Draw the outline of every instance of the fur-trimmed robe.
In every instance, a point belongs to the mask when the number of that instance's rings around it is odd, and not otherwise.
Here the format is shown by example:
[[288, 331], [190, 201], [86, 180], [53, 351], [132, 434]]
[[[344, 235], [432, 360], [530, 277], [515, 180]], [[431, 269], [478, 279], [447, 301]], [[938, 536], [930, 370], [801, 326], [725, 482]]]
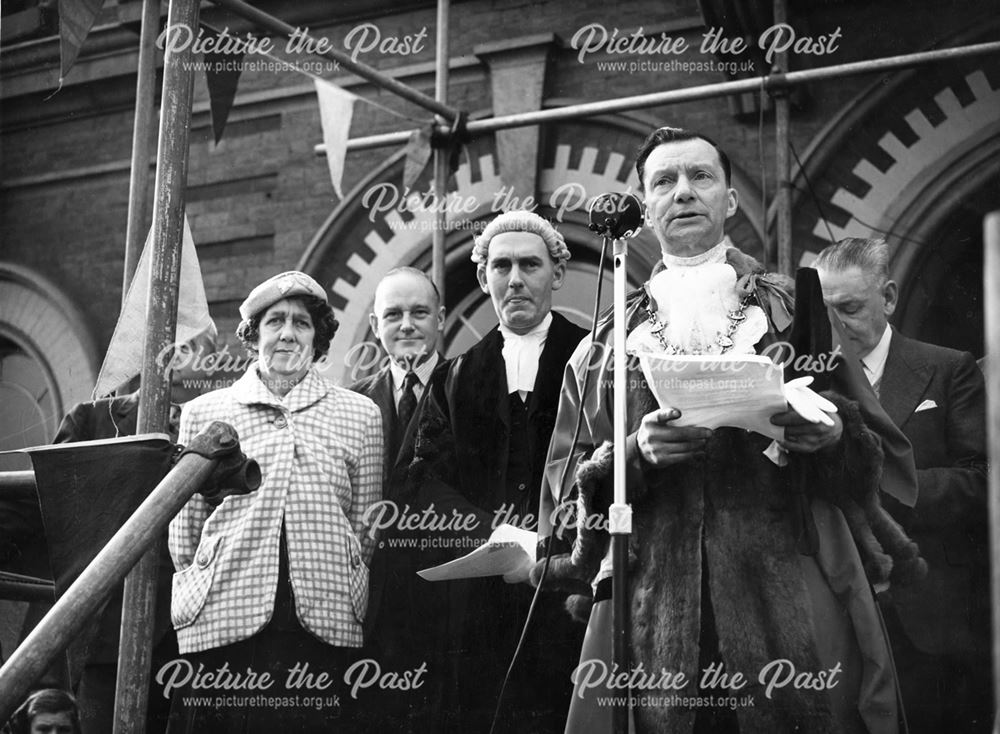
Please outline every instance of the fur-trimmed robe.
[[[834, 448], [812, 455], [791, 456], [806, 466], [806, 486], [789, 486], [790, 469], [781, 470], [762, 454], [770, 439], [740, 429], [718, 428], [708, 445], [706, 459], [657, 470], [644, 465], [638, 458], [634, 432], [630, 437], [629, 499], [633, 507], [630, 638], [633, 670], [640, 664], [646, 673], [683, 672], [691, 682], [680, 695], [698, 696], [703, 587], [708, 589], [721, 658], [728, 673], [741, 672], [749, 683], [738, 691], [704, 690], [704, 695], [753, 695], [754, 705], [734, 709], [742, 732], [896, 732], [896, 705], [886, 646], [862, 564], [879, 580], [891, 572], [894, 557], [905, 574], [921, 572], [915, 548], [878, 507], [876, 490], [882, 458], [877, 438], [866, 428], [855, 403], [832, 394], [845, 425], [843, 440]], [[590, 488], [587, 512], [602, 513], [610, 500], [610, 444], [590, 453], [610, 436], [610, 361], [592, 372], [584, 388], [588, 346], [586, 339], [570, 362], [546, 476], [548, 488], [558, 487], [568, 447], [557, 445], [583, 406], [583, 426], [574, 463]], [[732, 248], [727, 258], [740, 277], [756, 279], [748, 284], [772, 327], [757, 348], [784, 338], [790, 324], [789, 284], [778, 276], [762, 276], [759, 264]], [[634, 707], [636, 733], [691, 732], [698, 708], [652, 703]], [[773, 690], [769, 699], [758, 679], [761, 669], [776, 660], [789, 660], [798, 672], [818, 673], [840, 667], [830, 690], [795, 689], [794, 683]], [[592, 537], [581, 529], [573, 559], [553, 564], [553, 576], [590, 578], [607, 546], [580, 541]], [[640, 371], [629, 373], [630, 431], [637, 429], [639, 418], [657, 407]], [[806, 492], [808, 509], [820, 536], [816, 556], [800, 554], [796, 516], [799, 492]], [[575, 696], [566, 732], [600, 731], [608, 711], [587, 704]], [[629, 330], [645, 317], [640, 296], [633, 299]], [[569, 497], [574, 473], [566, 471], [565, 492], [555, 491], [562, 497]], [[642, 690], [650, 701], [674, 691]], [[589, 696], [622, 694], [607, 688], [589, 692]], [[552, 516], [543, 491], [542, 517]], [[601, 342], [610, 344], [610, 328], [605, 328]], [[609, 565], [605, 559], [599, 578], [606, 577]], [[605, 617], [596, 607], [591, 622]]]

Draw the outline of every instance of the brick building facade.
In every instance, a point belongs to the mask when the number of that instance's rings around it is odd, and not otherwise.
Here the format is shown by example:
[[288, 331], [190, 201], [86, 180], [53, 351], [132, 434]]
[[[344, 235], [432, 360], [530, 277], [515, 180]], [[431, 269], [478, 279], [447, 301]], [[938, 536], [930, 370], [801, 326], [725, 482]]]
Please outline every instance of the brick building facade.
[[[0, 139], [0, 329], [6, 381], [35, 396], [31, 425], [5, 427], [2, 448], [49, 437], [61, 412], [88, 393], [115, 325], [121, 296], [140, 3], [108, 0], [75, 65], [58, 92], [58, 41], [43, 28], [3, 43]], [[794, 261], [806, 262], [830, 237], [884, 231], [895, 248], [894, 274], [904, 285], [897, 325], [912, 335], [982, 353], [980, 217], [997, 201], [1000, 162], [1000, 61], [995, 55], [896, 72], [844, 77], [796, 89], [790, 139], [804, 169], [793, 164]], [[340, 381], [364, 366], [350, 347], [365, 340], [372, 287], [395, 264], [429, 265], [431, 215], [399, 205], [403, 157], [399, 146], [348, 153], [342, 202], [333, 193], [324, 160], [313, 151], [322, 136], [313, 80], [259, 56], [249, 56], [222, 141], [214, 144], [204, 74], [196, 74], [187, 205], [213, 316], [235, 353], [236, 306], [253, 284], [282, 269], [302, 268], [316, 275], [331, 293], [342, 323], [327, 373]], [[752, 39], [771, 24], [770, 2], [637, 2], [616, 8], [600, 2], [520, 2], [501, 5], [475, 0], [452, 4], [449, 103], [477, 118], [524, 109], [546, 108], [756, 76], [769, 65]], [[466, 258], [471, 236], [499, 206], [496, 191], [535, 198], [543, 215], [558, 218], [573, 248], [572, 288], [562, 290], [562, 307], [586, 317], [600, 243], [588, 232], [581, 197], [635, 185], [631, 155], [647, 130], [664, 122], [706, 131], [731, 153], [742, 205], [730, 233], [741, 246], [774, 262], [774, 134], [771, 102], [765, 99], [762, 129], [759, 95], [750, 94], [524, 128], [471, 140], [450, 186], [473, 210], [449, 218], [447, 284], [450, 352], [462, 350], [492, 318]], [[810, 37], [812, 53], [791, 53], [794, 70], [993, 40], [1000, 34], [992, 3], [830, 1], [813, 6], [791, 2], [789, 21], [799, 38]], [[258, 6], [428, 93], [433, 93], [435, 11], [433, 3], [259, 2]], [[428, 113], [314, 57], [284, 51], [285, 39], [275, 39], [276, 56], [307, 67], [358, 95], [351, 136], [410, 129], [429, 120]], [[700, 46], [710, 27], [728, 40], [748, 36], [750, 48], [739, 54], [713, 54]], [[251, 29], [245, 21], [206, 3], [201, 20], [240, 35]], [[650, 248], [636, 247], [634, 278], [647, 272]], [[390, 192], [376, 208], [377, 191]], [[426, 176], [413, 190], [426, 193]]]
[[[108, 0], [77, 61], [58, 92], [59, 45], [37, 2], [6, 3], [0, 65], [0, 450], [48, 442], [67, 407], [88, 397], [116, 322], [121, 296], [137, 55], [139, 1]], [[885, 232], [894, 248], [893, 274], [904, 286], [896, 323], [906, 334], [982, 354], [981, 217], [1000, 201], [1000, 59], [995, 55], [895, 72], [839, 78], [795, 90], [791, 142], [803, 168], [793, 165], [794, 262], [806, 262], [831, 237]], [[375, 284], [388, 269], [403, 263], [429, 268], [432, 215], [400, 206], [401, 147], [348, 153], [342, 202], [335, 197], [324, 161], [313, 152], [322, 134], [313, 80], [258, 57], [248, 57], [223, 139], [214, 144], [204, 74], [196, 74], [186, 206], [213, 315], [231, 352], [237, 353], [237, 305], [253, 285], [283, 269], [304, 268], [330, 291], [342, 324], [327, 373], [340, 381], [369, 366], [374, 353], [351, 350], [367, 338], [367, 316]], [[463, 1], [451, 4], [449, 103], [475, 118], [755, 77], [769, 66], [752, 39], [771, 24], [770, 2], [639, 0], [618, 6], [594, 0]], [[536, 199], [541, 214], [558, 219], [573, 252], [570, 286], [558, 292], [556, 305], [587, 320], [599, 249], [579, 197], [634, 187], [633, 152], [649, 129], [666, 123], [710, 133], [731, 155], [742, 207], [729, 232], [739, 245], [774, 264], [774, 136], [772, 104], [752, 94], [580, 119], [471, 139], [450, 188], [472, 209], [449, 218], [447, 273], [449, 354], [464, 350], [494, 319], [468, 259], [471, 236], [497, 209], [496, 192]], [[789, 20], [799, 37], [824, 38], [824, 54], [792, 53], [792, 69], [803, 69], [999, 39], [1000, 19], [991, 0], [961, 2], [828, 0], [822, 3], [790, 2]], [[259, 0], [255, 5], [342, 48], [349, 38], [360, 59], [427, 93], [434, 92], [435, 7], [433, 2]], [[430, 121], [428, 113], [314, 57], [283, 52], [284, 39], [276, 39], [277, 56], [318, 72], [362, 98], [355, 106], [352, 137], [408, 129]], [[748, 35], [751, 48], [740, 54], [716, 55], [699, 47], [710, 27], [731, 40]], [[243, 35], [248, 23], [205, 3], [202, 21]], [[632, 275], [639, 281], [656, 250], [645, 236], [633, 250]], [[5, 626], [2, 647], [10, 651], [17, 631]], [[688, 45], [684, 53], [662, 53], [667, 42]], [[0, 470], [20, 465], [0, 456]], [[426, 175], [413, 190], [427, 192]]]

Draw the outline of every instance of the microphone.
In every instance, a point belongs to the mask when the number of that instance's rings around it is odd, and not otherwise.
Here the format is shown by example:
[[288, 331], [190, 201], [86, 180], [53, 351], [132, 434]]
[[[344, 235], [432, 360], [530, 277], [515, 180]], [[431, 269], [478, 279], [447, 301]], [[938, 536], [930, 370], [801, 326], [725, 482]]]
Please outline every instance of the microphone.
[[606, 193], [595, 197], [589, 209], [589, 229], [602, 236], [617, 240], [634, 237], [641, 229], [644, 217], [644, 208], [638, 197], [630, 193]]

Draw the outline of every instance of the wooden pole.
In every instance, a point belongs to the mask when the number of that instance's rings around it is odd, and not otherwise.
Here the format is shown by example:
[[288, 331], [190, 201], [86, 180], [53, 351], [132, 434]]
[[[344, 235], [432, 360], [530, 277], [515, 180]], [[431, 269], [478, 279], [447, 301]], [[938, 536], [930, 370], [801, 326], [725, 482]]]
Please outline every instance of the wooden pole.
[[143, 0], [137, 74], [136, 101], [133, 132], [125, 256], [124, 260], [122, 302], [123, 306], [146, 238], [147, 203], [149, 184], [149, 165], [152, 123], [155, 101], [155, 80], [156, 76], [155, 43], [158, 31], [159, 9], [159, 0]]
[[[724, 96], [759, 92], [762, 85], [768, 90], [861, 74], [876, 73], [985, 55], [1000, 53], [1000, 41], [837, 65], [821, 68], [718, 83], [579, 104], [537, 111], [518, 113], [495, 118], [470, 121], [466, 126], [466, 131], [474, 136], [505, 129], [572, 120], [585, 117], [709, 99]], [[348, 140], [347, 149], [353, 151], [407, 143], [414, 131], [407, 130]], [[321, 143], [313, 148], [317, 154], [323, 154], [326, 148]], [[439, 125], [438, 133], [447, 133], [447, 129]]]
[[[788, 88], [780, 88], [774, 93], [775, 107], [775, 124], [776, 144], [775, 157], [776, 173], [775, 186], [777, 253], [777, 271], [790, 277], [794, 276], [792, 262], [792, 225], [790, 181], [789, 143], [790, 121], [790, 101]], [[774, 24], [786, 23], [787, 17], [785, 0], [773, 0]], [[777, 54], [773, 72], [783, 75], [788, 73], [788, 55], [786, 50]], [[763, 247], [767, 248], [766, 240]]]
[[[446, 304], [445, 283], [446, 279], [445, 258], [447, 215], [445, 203], [447, 194], [447, 182], [449, 175], [449, 149], [435, 148], [433, 155], [435, 214], [435, 225], [432, 235], [432, 278], [440, 294], [441, 306]], [[448, 40], [449, 18], [449, 0], [438, 0], [437, 11], [435, 98], [441, 105], [446, 105], [449, 75], [449, 44]], [[438, 122], [443, 122], [439, 116]]]
[[[139, 401], [137, 433], [167, 432], [170, 404], [170, 384], [166, 370], [167, 360], [157, 358], [174, 339], [175, 334], [187, 173], [194, 70], [191, 44], [179, 49], [170, 49], [165, 53], [153, 215], [154, 239]], [[152, 625], [156, 601], [156, 583], [162, 542], [162, 538], [142, 558], [125, 580], [113, 734], [141, 734], [145, 729], [151, 659]], [[170, 0], [168, 22], [171, 27], [186, 27], [197, 33], [200, 0]]]
[[[990, 471], [988, 481], [993, 637], [993, 700], [994, 712], [1000, 700], [1000, 210], [988, 214], [984, 221], [984, 304], [987, 365], [986, 374], [987, 416], [987, 440]], [[996, 732], [1000, 719], [996, 719], [993, 731]]]

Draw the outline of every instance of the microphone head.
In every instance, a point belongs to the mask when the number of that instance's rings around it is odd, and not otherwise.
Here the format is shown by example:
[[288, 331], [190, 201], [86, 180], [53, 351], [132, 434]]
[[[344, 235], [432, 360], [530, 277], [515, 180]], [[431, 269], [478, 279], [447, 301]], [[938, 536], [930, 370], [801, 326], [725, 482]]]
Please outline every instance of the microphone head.
[[606, 193], [595, 197], [589, 209], [590, 229], [600, 235], [613, 239], [624, 239], [633, 237], [638, 234], [642, 227], [644, 216], [644, 208], [642, 202], [632, 193]]

